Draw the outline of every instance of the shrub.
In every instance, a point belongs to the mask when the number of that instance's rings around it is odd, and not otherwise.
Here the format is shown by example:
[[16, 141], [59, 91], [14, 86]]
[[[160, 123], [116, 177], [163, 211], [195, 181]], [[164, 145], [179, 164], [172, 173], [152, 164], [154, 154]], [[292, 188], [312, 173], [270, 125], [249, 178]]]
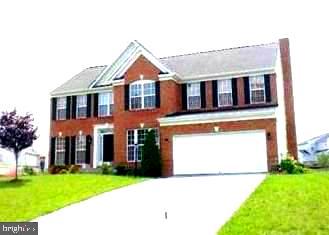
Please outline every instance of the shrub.
[[36, 175], [36, 173], [32, 167], [28, 166], [24, 166], [23, 169], [23, 174], [26, 175], [31, 175], [29, 176], [33, 175]]
[[81, 166], [79, 165], [73, 165], [69, 166], [68, 172], [71, 174], [79, 173], [80, 172]]
[[317, 161], [320, 167], [329, 167], [329, 153], [322, 153], [318, 155], [317, 156]]
[[128, 169], [126, 165], [122, 163], [120, 163], [116, 165], [115, 164], [113, 172], [117, 175], [126, 175], [128, 173]]
[[48, 169], [49, 174], [55, 174], [72, 173], [78, 173], [80, 170], [81, 166], [79, 165], [51, 165]]
[[280, 165], [281, 170], [289, 174], [300, 174], [305, 172], [304, 165], [300, 163], [299, 163], [289, 154], [288, 154], [284, 157], [285, 158], [281, 160]]
[[106, 163], [104, 163], [100, 166], [101, 174], [108, 175], [113, 173], [113, 170], [111, 165]]
[[152, 177], [157, 177], [161, 176], [161, 161], [160, 152], [158, 146], [157, 147], [156, 142], [155, 131], [153, 130], [149, 130], [146, 135], [142, 153], [141, 170], [141, 172], [143, 176]]

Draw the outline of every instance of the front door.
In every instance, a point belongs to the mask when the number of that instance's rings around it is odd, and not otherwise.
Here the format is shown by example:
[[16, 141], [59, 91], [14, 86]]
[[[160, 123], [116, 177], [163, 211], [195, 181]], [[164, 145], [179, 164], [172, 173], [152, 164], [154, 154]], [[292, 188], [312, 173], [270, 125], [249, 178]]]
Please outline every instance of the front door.
[[113, 134], [104, 134], [103, 137], [103, 162], [112, 162], [114, 158], [114, 147]]

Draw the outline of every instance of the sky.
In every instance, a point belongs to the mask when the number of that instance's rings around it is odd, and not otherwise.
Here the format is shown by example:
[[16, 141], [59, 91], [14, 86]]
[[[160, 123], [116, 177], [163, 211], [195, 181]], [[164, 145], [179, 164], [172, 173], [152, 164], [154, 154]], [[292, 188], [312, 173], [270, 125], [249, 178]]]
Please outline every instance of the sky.
[[48, 154], [50, 119], [50, 92], [86, 67], [111, 64], [132, 40], [138, 40], [156, 56], [159, 57], [241, 46], [273, 42], [281, 38], [289, 38], [290, 43], [294, 92], [297, 135], [298, 143], [317, 135], [329, 132], [327, 92], [329, 81], [327, 73], [329, 45], [328, 27], [329, 17], [327, 10], [326, 1], [283, 1], [279, 0], [257, 1], [210, 1], [206, 0], [198, 1], [160, 1], [97, 1], [82, 1], [12, 0], [0, 2], [0, 111], [9, 111], [16, 108], [19, 114], [32, 113], [38, 130], [39, 139], [34, 143], [34, 148], [44, 155]]

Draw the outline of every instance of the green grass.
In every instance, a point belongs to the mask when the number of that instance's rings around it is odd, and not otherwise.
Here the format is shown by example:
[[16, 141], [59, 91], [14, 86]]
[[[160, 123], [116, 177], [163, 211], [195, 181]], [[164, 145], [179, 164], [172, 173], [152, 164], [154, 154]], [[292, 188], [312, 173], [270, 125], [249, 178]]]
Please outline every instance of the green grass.
[[68, 175], [45, 175], [25, 177], [21, 177], [22, 180], [17, 182], [9, 182], [9, 179], [0, 178], [0, 221], [27, 221], [71, 204], [88, 198], [98, 194], [141, 181], [141, 178], [87, 174], [72, 174]]
[[259, 234], [273, 235], [282, 234], [296, 235], [303, 234], [329, 234], [329, 172], [315, 172], [302, 175], [269, 175], [265, 180], [242, 206], [233, 216], [221, 229], [218, 233], [219, 235], [250, 234], [256, 235]]

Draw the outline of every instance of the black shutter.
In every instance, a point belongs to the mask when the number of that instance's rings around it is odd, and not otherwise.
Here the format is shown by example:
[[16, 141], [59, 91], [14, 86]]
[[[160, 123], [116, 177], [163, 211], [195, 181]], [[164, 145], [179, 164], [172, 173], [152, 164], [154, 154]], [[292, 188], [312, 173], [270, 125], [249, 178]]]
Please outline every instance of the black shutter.
[[124, 105], [124, 109], [126, 110], [129, 110], [129, 84], [125, 84], [127, 85], [124, 85], [124, 103], [125, 101]]
[[156, 108], [160, 108], [160, 81], [156, 81], [155, 84], [156, 99]]
[[52, 98], [51, 101], [51, 108], [52, 116], [52, 120], [56, 120], [56, 116], [57, 104], [57, 98]]
[[200, 87], [201, 103], [201, 108], [206, 108], [206, 86], [205, 81], [201, 81], [203, 82], [200, 82]]
[[250, 92], [249, 81], [249, 77], [244, 77], [244, 92], [245, 100], [245, 104], [250, 104]]
[[93, 116], [96, 117], [98, 116], [98, 95], [97, 93], [93, 95], [93, 101], [94, 99], [93, 106]]
[[217, 80], [213, 80], [212, 83], [212, 89], [213, 103], [213, 107], [218, 107], [218, 82]]
[[76, 144], [76, 136], [71, 136], [71, 157], [70, 161], [71, 160], [70, 162], [71, 164], [75, 164], [75, 160]]
[[232, 98], [233, 104], [234, 106], [238, 105], [238, 100], [237, 85], [237, 80], [238, 79], [234, 78], [231, 80], [232, 84]]
[[69, 164], [70, 148], [70, 137], [66, 136], [65, 139], [65, 165], [68, 165]]
[[181, 84], [182, 92], [181, 90], [182, 100], [182, 108], [183, 110], [187, 110], [187, 84]]
[[271, 101], [271, 93], [270, 80], [270, 76], [271, 75], [267, 74], [265, 75], [264, 75], [265, 91], [266, 98], [266, 102], [270, 103]]
[[76, 117], [77, 104], [76, 101], [77, 101], [77, 97], [76, 96], [72, 96], [72, 110], [71, 115], [72, 119], [75, 119]]
[[88, 94], [87, 97], [87, 117], [91, 117], [91, 101], [92, 97], [91, 99], [91, 94]]
[[72, 97], [68, 96], [65, 98], [67, 99], [66, 108], [66, 118], [67, 120], [70, 119], [71, 109], [71, 98]]
[[52, 137], [50, 143], [50, 165], [54, 165], [55, 163], [55, 150], [56, 138], [54, 137]]
[[86, 138], [86, 164], [90, 164], [91, 154], [91, 149], [92, 137], [89, 135], [87, 135]]

